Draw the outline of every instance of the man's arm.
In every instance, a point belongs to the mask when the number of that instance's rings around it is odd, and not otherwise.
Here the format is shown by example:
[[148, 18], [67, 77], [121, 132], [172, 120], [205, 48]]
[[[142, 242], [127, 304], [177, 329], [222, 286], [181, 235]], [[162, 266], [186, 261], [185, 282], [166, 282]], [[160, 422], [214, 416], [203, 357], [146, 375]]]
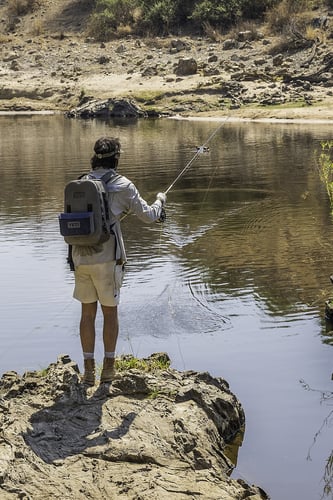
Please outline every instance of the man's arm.
[[143, 221], [147, 223], [157, 221], [160, 217], [164, 206], [166, 202], [166, 195], [163, 193], [158, 193], [154, 202], [150, 205], [141, 197], [139, 192], [135, 186], [132, 183], [128, 188], [129, 211], [134, 214]]

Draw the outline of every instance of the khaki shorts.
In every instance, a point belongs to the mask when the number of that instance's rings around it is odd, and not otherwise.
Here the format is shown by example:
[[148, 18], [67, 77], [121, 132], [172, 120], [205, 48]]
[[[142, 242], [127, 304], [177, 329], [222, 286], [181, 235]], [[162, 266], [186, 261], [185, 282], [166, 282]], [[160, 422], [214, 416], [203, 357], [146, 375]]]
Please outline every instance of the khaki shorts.
[[83, 303], [93, 303], [98, 301], [105, 306], [116, 306], [119, 304], [121, 283], [117, 275], [120, 266], [116, 266], [115, 260], [107, 263], [88, 265], [79, 265], [75, 270], [75, 286], [73, 294], [73, 297]]

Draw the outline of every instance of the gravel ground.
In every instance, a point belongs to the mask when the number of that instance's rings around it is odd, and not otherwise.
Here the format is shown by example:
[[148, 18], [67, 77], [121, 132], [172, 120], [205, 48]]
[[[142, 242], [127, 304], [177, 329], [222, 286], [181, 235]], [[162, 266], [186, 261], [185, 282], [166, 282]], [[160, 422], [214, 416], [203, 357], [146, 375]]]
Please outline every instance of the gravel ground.
[[[207, 38], [195, 37], [140, 39], [132, 37], [100, 43], [86, 36], [84, 28], [87, 12], [82, 11], [80, 17], [74, 3], [68, 0], [44, 1], [44, 8], [22, 19], [16, 26], [16, 31], [0, 35], [1, 60], [0, 65], [0, 112], [39, 111], [51, 111], [64, 112], [78, 105], [83, 98], [131, 98], [141, 107], [172, 115], [219, 118], [226, 115], [235, 119], [331, 120], [333, 107], [332, 77], [333, 65], [333, 40], [330, 29], [318, 32], [318, 40], [297, 50], [279, 53], [278, 46], [281, 40], [263, 34], [255, 39], [239, 40], [239, 33], [213, 41]], [[193, 60], [197, 69], [191, 74], [183, 74], [179, 70], [180, 60]], [[5, 6], [0, 7], [0, 15], [4, 24]], [[228, 40], [235, 42], [228, 47]]]

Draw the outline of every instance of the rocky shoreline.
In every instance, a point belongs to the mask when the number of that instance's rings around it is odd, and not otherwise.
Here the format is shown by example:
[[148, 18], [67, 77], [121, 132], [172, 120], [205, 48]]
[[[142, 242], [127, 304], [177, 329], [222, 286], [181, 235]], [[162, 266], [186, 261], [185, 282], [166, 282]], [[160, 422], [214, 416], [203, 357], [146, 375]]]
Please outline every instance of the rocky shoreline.
[[[58, 498], [79, 500], [89, 498], [107, 499], [114, 498], [161, 500], [197, 498], [212, 500], [224, 500], [240, 499], [263, 500], [269, 497], [260, 487], [247, 484], [244, 480], [229, 478], [237, 457], [237, 451], [227, 452], [228, 443], [244, 431], [245, 419], [243, 408], [224, 379], [214, 378], [207, 373], [191, 372], [180, 372], [170, 368], [146, 371], [130, 368], [122, 371], [110, 386], [101, 386], [86, 390], [79, 381], [79, 367], [66, 355], [62, 355], [44, 371], [26, 373], [21, 377], [15, 372], [6, 372], [0, 380], [0, 480], [1, 498], [5, 500]], [[165, 353], [151, 355], [145, 362], [158, 361], [167, 357]]]
[[224, 40], [212, 41], [206, 38], [170, 37], [140, 40], [130, 37], [101, 44], [93, 40], [70, 33], [62, 36], [50, 35], [23, 38], [18, 33], [8, 36], [7, 43], [0, 46], [2, 61], [0, 68], [1, 85], [0, 92], [0, 112], [67, 112], [90, 101], [98, 100], [123, 99], [133, 102], [147, 114], [157, 116], [207, 117], [214, 118], [227, 116], [234, 119], [332, 120], [333, 114], [333, 36], [330, 30], [325, 33], [325, 42], [300, 40], [299, 46], [283, 49], [281, 40], [276, 37], [266, 36], [259, 32], [245, 31], [236, 33]]

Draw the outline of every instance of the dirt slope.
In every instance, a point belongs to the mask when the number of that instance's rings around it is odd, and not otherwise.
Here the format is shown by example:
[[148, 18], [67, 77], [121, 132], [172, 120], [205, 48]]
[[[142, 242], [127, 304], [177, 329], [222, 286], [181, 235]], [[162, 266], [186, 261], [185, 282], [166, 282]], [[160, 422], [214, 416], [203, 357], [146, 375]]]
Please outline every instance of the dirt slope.
[[[276, 117], [286, 119], [331, 119], [333, 107], [333, 18], [328, 16], [329, 21], [325, 29], [317, 29], [318, 38], [311, 43], [279, 54], [280, 40], [268, 34], [264, 25], [257, 30], [263, 34], [254, 39], [244, 38], [244, 33], [235, 32], [216, 41], [199, 37], [141, 39], [130, 37], [101, 44], [86, 36], [86, 27], [92, 4], [89, 0], [41, 0], [40, 8], [16, 20], [8, 17], [8, 1], [0, 3], [0, 55], [0, 111], [49, 110], [65, 111], [78, 105], [81, 100], [90, 96], [101, 99], [118, 97], [134, 99], [141, 106], [174, 115], [223, 116], [270, 119]], [[183, 74], [178, 67], [182, 60], [194, 60], [195, 71]], [[329, 13], [313, 12], [313, 18]], [[12, 30], [7, 30], [10, 23]]]

